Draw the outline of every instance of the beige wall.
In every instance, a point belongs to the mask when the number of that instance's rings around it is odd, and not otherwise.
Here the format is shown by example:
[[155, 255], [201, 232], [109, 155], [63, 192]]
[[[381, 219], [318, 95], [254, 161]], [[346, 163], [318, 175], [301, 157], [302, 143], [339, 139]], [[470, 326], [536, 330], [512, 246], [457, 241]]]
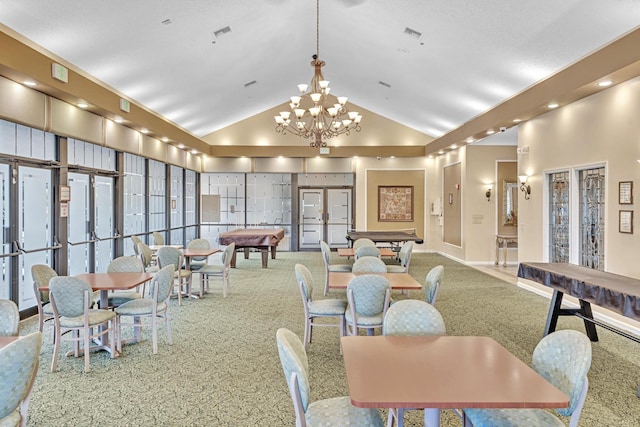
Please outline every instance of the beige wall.
[[[640, 278], [640, 265], [637, 261], [637, 249], [640, 245], [639, 211], [640, 199], [640, 166], [637, 161], [640, 157], [640, 79], [635, 79], [605, 91], [546, 114], [520, 126], [518, 148], [528, 148], [529, 153], [520, 155], [521, 172], [530, 173], [531, 200], [524, 200], [520, 191], [519, 245], [519, 261], [547, 261], [548, 225], [546, 218], [548, 196], [544, 182], [545, 174], [554, 171], [604, 164], [606, 168], [605, 259], [605, 270], [623, 275]], [[635, 210], [633, 234], [622, 234], [618, 232], [618, 212], [621, 208]], [[634, 205], [618, 205], [618, 181], [634, 181]]]
[[463, 201], [462, 196], [462, 170], [461, 163], [455, 163], [443, 167], [443, 201], [442, 205], [443, 219], [443, 237], [444, 243], [462, 248], [462, 205]]

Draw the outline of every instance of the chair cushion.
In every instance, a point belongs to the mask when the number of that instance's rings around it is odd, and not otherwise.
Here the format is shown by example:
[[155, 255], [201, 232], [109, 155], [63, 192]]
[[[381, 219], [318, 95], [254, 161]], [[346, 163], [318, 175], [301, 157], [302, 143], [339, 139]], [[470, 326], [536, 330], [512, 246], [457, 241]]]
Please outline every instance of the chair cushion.
[[[112, 319], [117, 315], [114, 311], [98, 309], [100, 310], [89, 310], [89, 326], [98, 325]], [[60, 317], [60, 325], [65, 328], [78, 328], [83, 327], [84, 323], [84, 316], [79, 316], [75, 317]]]
[[[360, 327], [377, 326], [381, 326], [383, 321], [383, 317], [382, 313], [376, 315], [370, 316], [361, 315], [357, 315], [357, 325]], [[353, 318], [351, 314], [351, 310], [347, 309], [345, 313], [345, 320], [349, 323], [353, 323]]]
[[[120, 315], [135, 316], [139, 315], [152, 314], [153, 305], [153, 301], [150, 299], [141, 299], [137, 300], [133, 300], [123, 304], [115, 309], [115, 312]], [[166, 310], [166, 303], [158, 303], [157, 312], [160, 313]]]
[[385, 426], [378, 410], [370, 408], [358, 408], [351, 405], [349, 396], [345, 396], [322, 400], [310, 403], [305, 414], [306, 422], [309, 427], [318, 426], [365, 426], [380, 427]]
[[474, 427], [488, 427], [499, 426], [503, 427], [514, 426], [527, 426], [546, 427], [555, 426], [562, 427], [566, 425], [556, 416], [548, 411], [537, 409], [498, 409], [494, 410], [478, 409], [465, 409], [464, 411], [468, 419], [472, 422]]
[[406, 268], [404, 266], [398, 265], [387, 265], [387, 272], [390, 273], [404, 273], [406, 272]]
[[119, 291], [117, 292], [109, 293], [108, 300], [110, 306], [118, 306], [123, 304], [129, 301], [134, 300], [140, 299], [141, 297], [139, 293], [134, 291]]
[[344, 314], [347, 306], [347, 302], [339, 299], [323, 299], [309, 302], [308, 306], [310, 315], [324, 315], [328, 316], [335, 315], [340, 315]]
[[44, 303], [42, 310], [45, 315], [52, 316], [54, 315], [53, 310], [53, 309], [50, 303], [46, 303], [45, 305]]
[[21, 415], [19, 411], [19, 408], [16, 408], [16, 409], [3, 418], [0, 419], [0, 427], [17, 427], [21, 425]]
[[222, 265], [206, 265], [202, 267], [197, 271], [201, 274], [222, 274], [224, 270], [224, 266]]
[[179, 278], [190, 277], [192, 274], [193, 273], [189, 270], [180, 269], [174, 273], [174, 277], [181, 277]]
[[328, 267], [329, 272], [351, 272], [352, 268], [352, 266], [348, 264], [333, 264]]

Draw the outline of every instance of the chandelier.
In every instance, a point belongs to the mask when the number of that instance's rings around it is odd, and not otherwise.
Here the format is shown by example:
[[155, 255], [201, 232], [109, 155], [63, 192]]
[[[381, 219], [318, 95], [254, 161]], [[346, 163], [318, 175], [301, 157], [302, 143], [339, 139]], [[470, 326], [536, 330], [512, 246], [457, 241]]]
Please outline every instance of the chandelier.
[[322, 74], [322, 68], [326, 63], [319, 59], [319, 0], [317, 0], [317, 12], [316, 33], [317, 39], [316, 54], [312, 56], [311, 66], [314, 67], [314, 75], [309, 85], [303, 84], [298, 85], [300, 95], [292, 96], [289, 105], [291, 111], [282, 111], [279, 115], [274, 117], [276, 124], [276, 131], [285, 134], [290, 133], [310, 140], [310, 146], [315, 148], [326, 147], [328, 139], [341, 135], [349, 135], [352, 130], [359, 132], [361, 129], [360, 124], [362, 116], [357, 112], [347, 110], [347, 97], [337, 97], [330, 94], [329, 81], [325, 80]]

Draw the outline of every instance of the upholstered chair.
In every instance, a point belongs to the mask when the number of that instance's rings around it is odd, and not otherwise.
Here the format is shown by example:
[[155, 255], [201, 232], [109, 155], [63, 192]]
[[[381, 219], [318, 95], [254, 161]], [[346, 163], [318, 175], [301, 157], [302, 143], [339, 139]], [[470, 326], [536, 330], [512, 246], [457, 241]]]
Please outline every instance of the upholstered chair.
[[557, 415], [569, 417], [569, 427], [577, 427], [588, 389], [588, 380], [587, 375], [590, 369], [592, 356], [591, 342], [585, 334], [574, 330], [560, 330], [543, 337], [534, 350], [531, 365], [534, 370], [560, 390], [569, 396], [569, 404], [567, 408], [556, 409], [555, 413], [541, 409], [464, 409], [465, 427], [471, 427], [536, 426], [553, 426], [564, 427], [564, 423]]
[[164, 235], [159, 232], [155, 231], [152, 233], [154, 241], [154, 245], [159, 246], [161, 246], [165, 244], [164, 241]]
[[276, 333], [277, 346], [281, 363], [293, 403], [296, 420], [296, 427], [317, 426], [357, 426], [380, 427], [384, 425], [383, 421], [377, 409], [371, 408], [357, 408], [352, 405], [349, 396], [337, 397], [311, 402], [311, 394], [309, 376], [309, 365], [304, 345], [294, 333], [287, 329], [281, 328]]
[[200, 289], [200, 297], [202, 297], [204, 291], [208, 291], [209, 287], [209, 277], [218, 277], [222, 279], [223, 297], [225, 299], [229, 290], [230, 280], [230, 269], [231, 261], [235, 248], [235, 243], [231, 242], [224, 250], [221, 258], [222, 264], [208, 264], [200, 268], [198, 271], [201, 280]]
[[[345, 313], [347, 306], [347, 302], [340, 299], [331, 299], [313, 300], [313, 278], [311, 273], [307, 267], [301, 264], [296, 264], [294, 268], [301, 294], [304, 308], [305, 320], [304, 345], [306, 349], [312, 338], [312, 328], [315, 326], [338, 326], [340, 331], [340, 337], [345, 336]], [[335, 323], [319, 322], [317, 323], [313, 321], [320, 318], [337, 318], [339, 322]]]
[[[137, 272], [141, 273], [145, 271], [143, 264], [140, 259], [134, 256], [121, 256], [111, 261], [107, 268], [107, 273]], [[134, 291], [115, 291], [109, 293], [108, 301], [109, 307], [116, 307], [129, 301], [141, 298], [145, 291], [145, 285], [141, 285], [142, 292], [137, 289]], [[104, 309], [108, 307], [100, 307]]]
[[[387, 311], [383, 321], [383, 335], [389, 336], [442, 335], [446, 334], [446, 330], [444, 321], [440, 313], [436, 308], [424, 301], [409, 299], [398, 301], [391, 305]], [[392, 426], [395, 418], [398, 426], [403, 426], [403, 414], [406, 409], [402, 408], [398, 408], [389, 410], [387, 426]]]
[[31, 273], [33, 281], [33, 285], [34, 293], [38, 309], [39, 332], [43, 332], [44, 324], [53, 325], [53, 310], [49, 302], [49, 291], [42, 291], [38, 289], [41, 287], [48, 287], [50, 279], [59, 275], [50, 266], [43, 264], [34, 264], [31, 268]]
[[359, 259], [360, 258], [370, 256], [368, 257], [373, 257], [380, 258], [380, 250], [375, 246], [366, 245], [360, 247], [356, 249], [354, 253], [355, 255], [355, 260]]
[[[187, 248], [190, 249], [210, 249], [210, 242], [206, 239], [194, 239], [188, 243]], [[207, 258], [209, 257], [204, 256], [200, 257], [191, 257], [190, 266], [191, 271], [197, 271], [201, 268], [207, 264]]]
[[370, 256], [366, 256], [357, 259], [354, 263], [352, 267], [352, 273], [387, 273], [387, 267], [385, 263], [379, 258]]
[[182, 253], [179, 249], [168, 246], [158, 248], [157, 255], [158, 264], [161, 269], [169, 265], [173, 265], [175, 270], [174, 277], [177, 288], [177, 294], [179, 305], [182, 305], [182, 300], [183, 292], [188, 298], [191, 294], [191, 284], [192, 272], [182, 268], [184, 259]]
[[138, 243], [138, 247], [140, 255], [140, 259], [143, 264], [145, 271], [152, 273], [156, 272], [160, 269], [157, 265], [157, 260], [152, 251], [150, 247], [143, 242]]
[[0, 299], [0, 336], [18, 336], [19, 328], [19, 313], [17, 305], [13, 301], [6, 299]]
[[425, 278], [424, 287], [426, 298], [426, 302], [432, 305], [436, 305], [435, 304], [439, 291], [443, 278], [444, 268], [441, 264], [437, 266], [432, 268], [427, 274]]
[[383, 276], [371, 274], [357, 276], [352, 279], [347, 286], [347, 293], [348, 307], [345, 313], [345, 318], [348, 335], [358, 335], [358, 329], [362, 328], [367, 330], [368, 335], [373, 335], [374, 328], [382, 327], [384, 317], [389, 306], [391, 286], [388, 280]]
[[76, 278], [67, 276], [59, 276], [51, 279], [49, 285], [51, 302], [54, 314], [55, 328], [54, 351], [51, 368], [51, 372], [55, 372], [57, 368], [57, 362], [62, 340], [74, 342], [74, 355], [78, 358], [80, 350], [80, 342], [83, 342], [83, 349], [85, 365], [84, 372], [90, 372], [90, 345], [93, 339], [102, 338], [106, 335], [110, 335], [111, 357], [114, 358], [116, 351], [115, 347], [116, 339], [115, 329], [116, 315], [113, 311], [105, 309], [91, 309], [92, 301], [92, 290], [89, 284]]
[[42, 336], [42, 332], [33, 332], [7, 345], [0, 350], [0, 426], [27, 426], [28, 408], [32, 389], [38, 369]]
[[354, 250], [354, 252], [359, 248], [363, 246], [375, 246], [375, 242], [373, 240], [366, 238], [361, 238], [354, 241], [352, 246]]
[[138, 236], [132, 235], [131, 238], [135, 255], [135, 256], [139, 256], [140, 255], [138, 245], [143, 242], [142, 241]]
[[117, 326], [118, 344], [118, 351], [122, 351], [122, 337], [121, 330], [123, 317], [133, 318], [133, 323], [127, 324], [134, 327], [135, 342], [141, 342], [142, 317], [149, 317], [151, 320], [153, 354], [157, 354], [157, 324], [159, 320], [164, 320], [166, 329], [168, 343], [172, 346], [172, 341], [169, 318], [168, 302], [172, 287], [174, 278], [174, 266], [170, 264], [155, 274], [150, 283], [149, 293], [149, 297], [130, 301], [123, 304], [116, 308], [115, 311], [118, 316]]
[[409, 267], [413, 250], [414, 242], [410, 241], [404, 244], [398, 253], [398, 260], [400, 261], [400, 265], [387, 265], [387, 272], [392, 273], [409, 273]]
[[329, 246], [326, 242], [322, 241], [320, 242], [321, 250], [325, 267], [325, 274], [324, 295], [326, 296], [329, 290], [329, 272], [351, 272], [352, 266], [351, 264], [331, 264], [330, 261], [331, 251]]

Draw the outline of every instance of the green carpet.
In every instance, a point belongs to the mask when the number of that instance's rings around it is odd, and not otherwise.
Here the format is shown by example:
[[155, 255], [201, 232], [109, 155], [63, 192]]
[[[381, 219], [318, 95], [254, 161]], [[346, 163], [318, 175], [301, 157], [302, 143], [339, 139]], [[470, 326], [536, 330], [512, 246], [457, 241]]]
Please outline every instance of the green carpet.
[[[83, 358], [60, 357], [56, 374], [49, 371], [52, 355], [51, 329], [45, 329], [40, 366], [29, 409], [29, 426], [83, 426], [98, 425], [121, 426], [294, 426], [293, 409], [275, 344], [275, 331], [282, 326], [303, 337], [303, 308], [293, 268], [297, 261], [309, 267], [315, 278], [314, 296], [322, 298], [324, 270], [320, 253], [293, 253], [281, 252], [276, 260], [269, 260], [269, 269], [260, 268], [259, 254], [252, 254], [250, 260], [238, 259], [238, 268], [231, 271], [230, 295], [223, 300], [220, 281], [212, 281], [211, 293], [202, 300], [188, 300], [180, 307], [175, 300], [170, 301], [174, 346], [167, 345], [163, 326], [159, 333], [159, 353], [153, 356], [149, 329], [143, 331], [144, 342], [126, 346], [121, 357], [112, 360], [105, 352], [91, 354], [91, 373], [83, 374]], [[439, 255], [414, 253], [411, 264], [411, 274], [422, 283], [429, 268], [440, 263], [445, 266], [444, 281], [436, 305], [444, 317], [449, 335], [489, 335], [527, 363], [542, 333], [549, 304], [548, 300]], [[640, 375], [639, 345], [599, 328], [600, 341], [593, 344], [593, 362], [590, 374], [590, 387], [580, 426], [640, 426], [640, 400], [635, 395]], [[342, 358], [338, 351], [338, 328], [316, 328], [308, 351], [313, 401], [348, 394]], [[422, 411], [408, 411], [405, 416], [407, 426], [423, 426]], [[450, 411], [443, 411], [442, 426], [461, 426], [461, 421]], [[561, 318], [559, 328], [585, 329], [577, 318]], [[35, 317], [21, 324], [21, 335], [37, 330]], [[412, 291], [408, 298], [424, 299], [423, 291]], [[331, 297], [344, 296], [344, 292], [332, 292]], [[393, 299], [407, 298], [394, 291]], [[333, 253], [332, 263], [343, 262]]]

